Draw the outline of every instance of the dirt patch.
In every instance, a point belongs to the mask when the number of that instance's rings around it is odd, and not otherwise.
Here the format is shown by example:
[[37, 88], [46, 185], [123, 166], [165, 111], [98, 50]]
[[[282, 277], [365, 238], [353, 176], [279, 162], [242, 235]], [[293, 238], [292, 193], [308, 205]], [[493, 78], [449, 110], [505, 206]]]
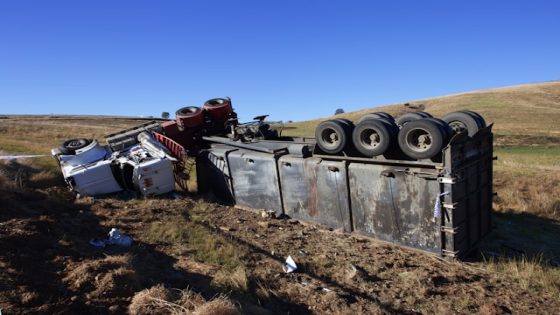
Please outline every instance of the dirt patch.
[[[209, 203], [202, 200], [165, 198], [144, 200], [109, 198], [92, 198], [76, 202], [71, 195], [66, 195], [54, 188], [49, 191], [33, 190], [17, 195], [18, 205], [0, 205], [0, 267], [4, 271], [0, 276], [0, 308], [8, 313], [26, 313], [33, 312], [122, 313], [129, 312], [137, 314], [169, 311], [169, 307], [179, 305], [179, 310], [202, 314], [216, 313], [222, 308], [224, 314], [239, 312], [246, 314], [286, 313], [299, 314], [401, 313], [412, 314], [445, 313], [524, 313], [553, 312], [560, 307], [558, 296], [544, 287], [526, 285], [503, 273], [484, 270], [477, 264], [444, 261], [436, 257], [357, 236], [303, 224], [295, 220], [266, 218], [257, 213]], [[113, 227], [134, 238], [136, 243], [130, 248], [109, 247], [100, 249], [88, 245], [89, 238], [102, 238]], [[288, 254], [298, 263], [298, 270], [291, 274], [284, 273], [282, 266]], [[154, 297], [165, 302], [151, 303]]]
[[76, 296], [82, 296], [89, 300], [108, 299], [126, 299], [141, 289], [140, 282], [136, 273], [132, 268], [131, 263], [131, 257], [127, 255], [119, 255], [115, 256], [109, 256], [102, 259], [88, 260], [70, 264], [66, 266], [68, 276], [63, 278], [63, 282], [67, 285], [69, 289], [76, 293]]

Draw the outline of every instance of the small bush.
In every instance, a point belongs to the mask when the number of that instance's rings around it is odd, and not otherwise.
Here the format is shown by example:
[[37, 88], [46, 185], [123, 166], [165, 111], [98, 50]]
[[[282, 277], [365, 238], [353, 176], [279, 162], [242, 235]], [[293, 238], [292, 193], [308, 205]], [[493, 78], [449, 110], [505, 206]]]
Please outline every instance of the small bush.
[[214, 315], [235, 315], [240, 314], [236, 307], [228, 298], [221, 296], [207, 302], [201, 295], [189, 290], [179, 290], [171, 291], [160, 284], [151, 288], [140, 291], [133, 297], [128, 309], [129, 314], [134, 315], [161, 314], [169, 314], [174, 315], [185, 314]]
[[219, 297], [198, 307], [193, 314], [198, 315], [239, 315], [240, 313], [232, 302], [228, 299], [224, 297]]
[[151, 288], [143, 290], [135, 294], [128, 309], [130, 315], [149, 315], [159, 313], [166, 305], [171, 298], [171, 292], [162, 285], [161, 284]]

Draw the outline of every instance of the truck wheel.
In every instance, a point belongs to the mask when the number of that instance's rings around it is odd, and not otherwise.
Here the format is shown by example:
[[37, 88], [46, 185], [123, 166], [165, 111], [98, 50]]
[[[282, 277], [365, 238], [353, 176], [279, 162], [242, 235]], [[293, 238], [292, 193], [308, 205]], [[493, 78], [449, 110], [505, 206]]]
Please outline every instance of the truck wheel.
[[365, 156], [370, 157], [380, 155], [386, 152], [390, 146], [392, 141], [392, 133], [391, 126], [380, 120], [372, 119], [368, 119], [359, 123], [355, 128], [352, 135], [353, 144], [357, 150]]
[[67, 140], [60, 145], [59, 148], [60, 152], [65, 155], [73, 155], [76, 153], [75, 151], [83, 148], [92, 143], [92, 139], [79, 138], [81, 139], [73, 139]]
[[348, 119], [342, 118], [338, 118], [333, 120], [341, 122], [348, 136], [349, 139], [355, 127], [354, 123]]
[[462, 132], [466, 132], [471, 137], [477, 133], [479, 129], [479, 124], [475, 118], [469, 114], [464, 112], [453, 112], [443, 116], [442, 120], [449, 124], [452, 129], [457, 133]]
[[384, 118], [390, 121], [394, 121], [395, 119], [390, 114], [383, 112], [376, 112], [372, 113], [369, 113], [361, 117], [357, 122], [357, 124], [358, 124], [365, 120], [370, 119]]
[[401, 128], [406, 124], [412, 121], [424, 118], [426, 118], [426, 117], [418, 112], [412, 112], [410, 113], [406, 113], [402, 115], [401, 115], [395, 119], [395, 123]]
[[189, 128], [195, 128], [203, 125], [204, 121], [204, 114], [202, 110], [198, 107], [194, 106], [190, 106], [184, 107], [176, 111], [176, 117], [178, 129], [182, 131]]
[[411, 121], [404, 126], [403, 126], [398, 135], [398, 143], [403, 153], [411, 158], [418, 159], [423, 159], [430, 158], [440, 153], [444, 145], [444, 139], [447, 138], [439, 125], [433, 121], [425, 119]]
[[418, 112], [414, 112], [419, 114], [421, 115], [425, 118], [431, 118], [433, 117], [430, 113], [422, 111], [416, 111]]
[[487, 125], [483, 117], [478, 113], [473, 111], [467, 110], [463, 110], [459, 112], [463, 112], [469, 114], [477, 119], [479, 124], [479, 129], [485, 128]]
[[347, 145], [349, 141], [348, 140], [351, 134], [350, 128], [348, 128], [346, 124], [340, 121], [334, 120], [328, 120], [320, 123], [316, 129], [315, 133], [317, 144], [321, 150], [328, 154], [337, 154], [341, 152]]
[[230, 98], [215, 98], [207, 101], [203, 104], [203, 109], [214, 123], [222, 125], [229, 119], [231, 114], [233, 110]]
[[454, 130], [444, 121], [438, 118], [424, 118], [427, 120], [435, 122], [440, 128], [442, 131], [445, 137], [444, 142], [447, 142], [454, 134]]
[[344, 118], [337, 118], [333, 120], [339, 121], [346, 125], [346, 126], [353, 127], [354, 125], [352, 121], [348, 119]]

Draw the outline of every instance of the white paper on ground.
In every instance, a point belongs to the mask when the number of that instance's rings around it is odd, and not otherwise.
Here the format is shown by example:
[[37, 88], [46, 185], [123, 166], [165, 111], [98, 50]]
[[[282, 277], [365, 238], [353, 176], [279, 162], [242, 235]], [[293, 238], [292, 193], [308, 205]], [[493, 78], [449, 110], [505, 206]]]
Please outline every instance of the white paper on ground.
[[291, 256], [288, 256], [288, 257], [285, 262], [285, 271], [286, 273], [290, 273], [296, 270], [297, 270], [297, 266], [295, 262]]

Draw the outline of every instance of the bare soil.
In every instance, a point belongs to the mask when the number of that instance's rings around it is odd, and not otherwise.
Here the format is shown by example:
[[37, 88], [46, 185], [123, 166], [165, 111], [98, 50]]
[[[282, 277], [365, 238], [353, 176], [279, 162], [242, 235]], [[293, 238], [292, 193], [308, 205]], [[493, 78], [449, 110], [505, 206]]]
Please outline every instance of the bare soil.
[[[468, 263], [444, 261], [434, 256], [352, 235], [308, 225], [290, 219], [263, 217], [260, 213], [237, 209], [187, 197], [181, 198], [171, 197], [139, 201], [122, 196], [95, 199], [89, 198], [77, 200], [62, 187], [40, 190], [3, 192], [0, 199], [0, 307], [4, 313], [125, 313], [136, 292], [160, 284], [170, 288], [189, 289], [208, 299], [221, 294], [227, 294], [242, 313], [251, 314], [378, 314], [482, 313], [488, 314], [521, 313], [555, 313], [560, 307], [560, 302], [551, 295], [534, 294], [507, 277], [498, 276]], [[172, 220], [178, 216], [233, 245], [243, 261], [247, 275], [247, 288], [241, 291], [221, 288], [212, 282], [223, 267], [198, 261], [189, 248], [177, 243], [153, 239], [149, 232], [154, 223]], [[90, 238], [101, 238], [114, 226], [135, 239], [134, 246], [127, 248], [116, 247], [96, 248], [88, 244]], [[290, 254], [298, 265], [298, 271], [290, 274], [284, 272], [281, 265]]]

